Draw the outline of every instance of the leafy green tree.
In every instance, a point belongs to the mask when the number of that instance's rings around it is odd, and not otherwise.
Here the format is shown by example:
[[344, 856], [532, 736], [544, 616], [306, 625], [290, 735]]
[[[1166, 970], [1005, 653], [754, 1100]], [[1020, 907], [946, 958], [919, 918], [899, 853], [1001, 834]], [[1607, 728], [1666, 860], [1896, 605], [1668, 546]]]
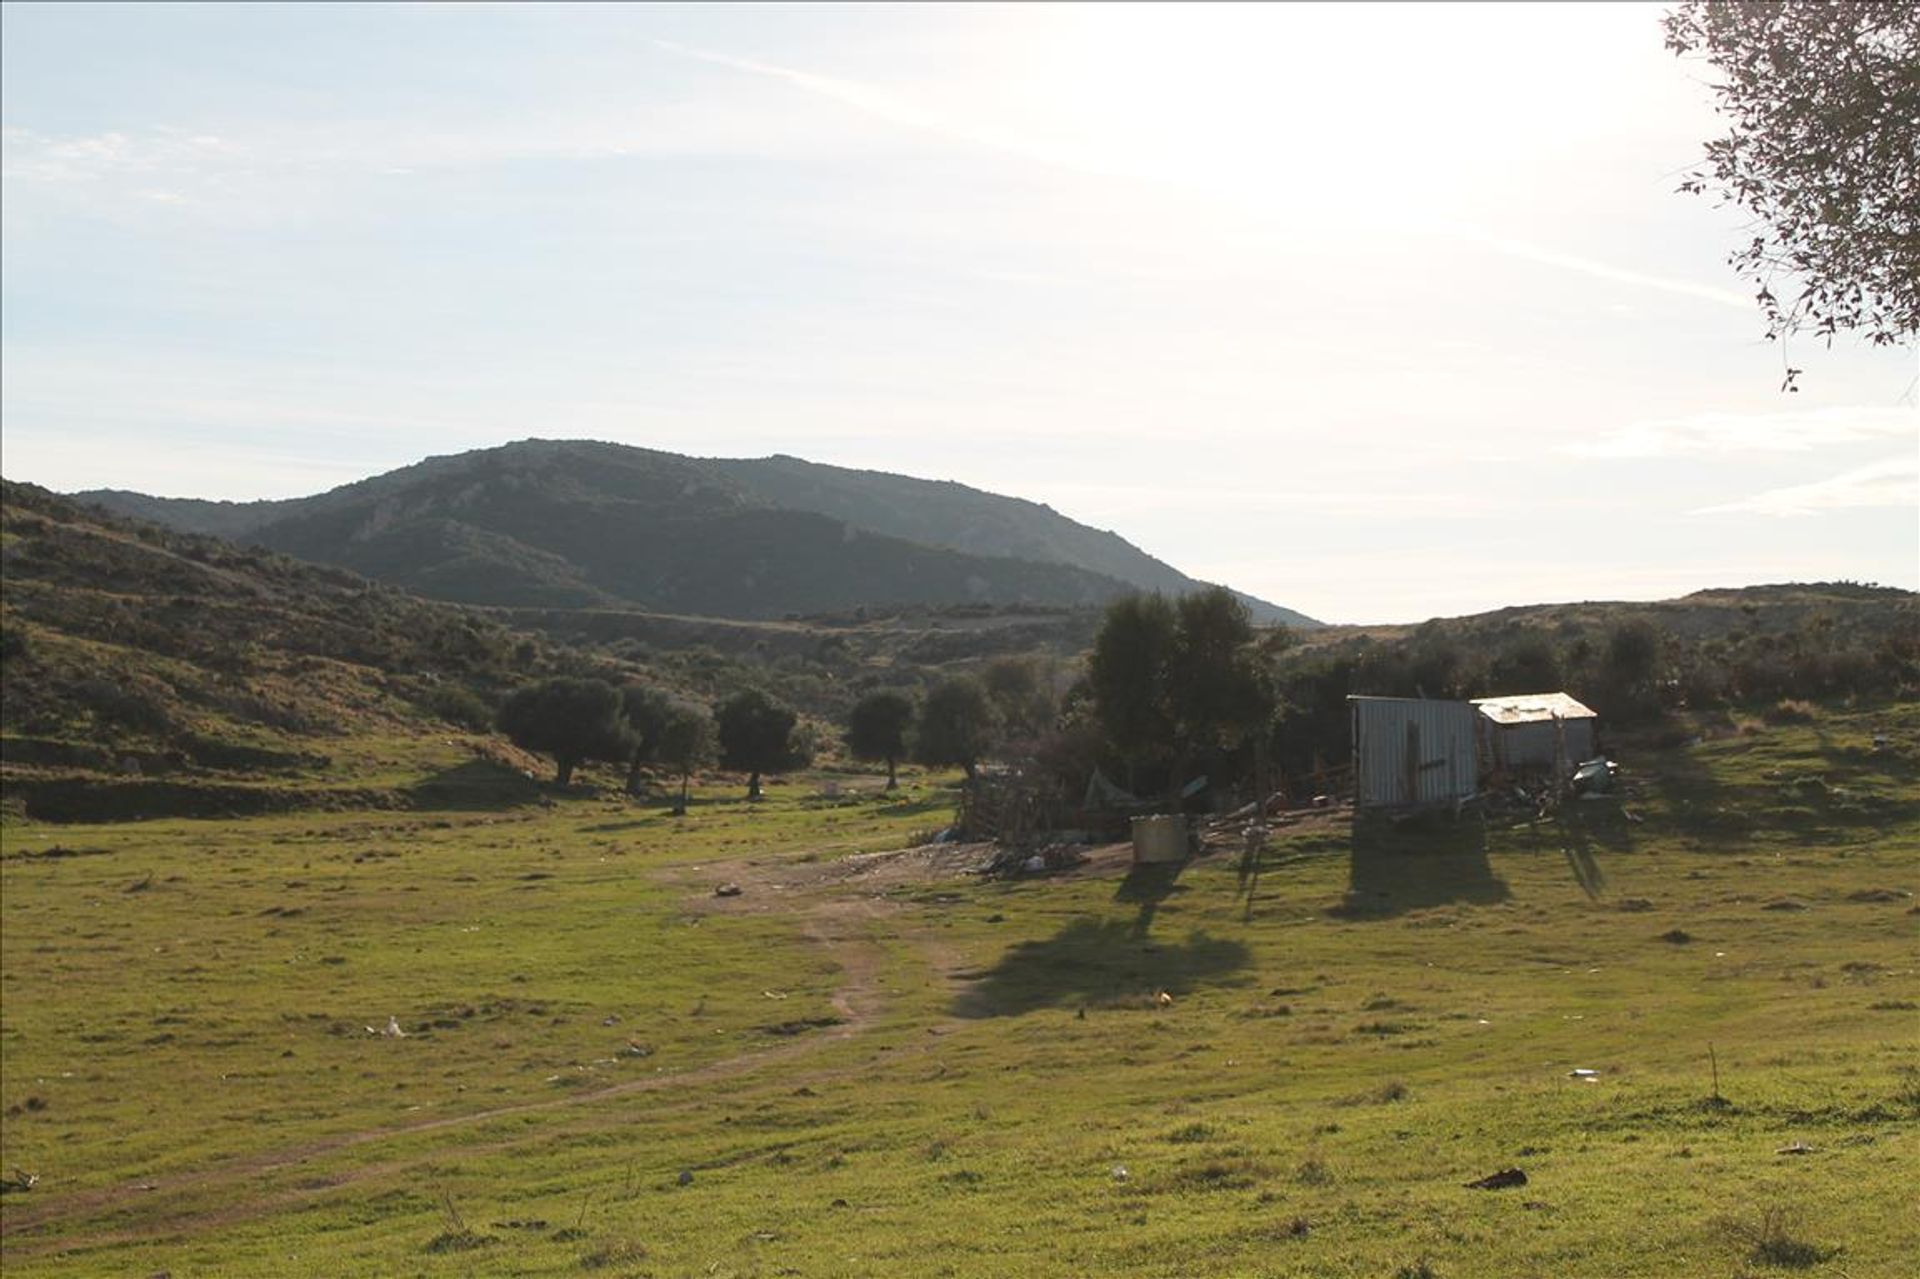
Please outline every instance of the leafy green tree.
[[621, 690], [621, 714], [633, 735], [634, 743], [630, 757], [626, 787], [627, 793], [636, 797], [643, 794], [642, 769], [645, 764], [658, 759], [661, 734], [675, 703], [667, 693], [653, 686], [642, 684], [629, 684]]
[[1175, 606], [1176, 622], [1173, 651], [1167, 668], [1168, 692], [1182, 754], [1235, 748], [1266, 725], [1272, 716], [1275, 702], [1274, 692], [1247, 606], [1225, 588], [1215, 587], [1182, 597]]
[[1138, 768], [1165, 761], [1172, 743], [1174, 724], [1168, 694], [1168, 669], [1174, 653], [1177, 620], [1173, 606], [1161, 595], [1127, 595], [1109, 605], [1089, 656], [1087, 678], [1096, 720], [1106, 742], [1126, 766], [1128, 789], [1136, 789]]
[[978, 763], [991, 748], [997, 724], [992, 702], [979, 679], [969, 676], [956, 676], [943, 681], [928, 694], [920, 715], [920, 723], [915, 752], [921, 762], [932, 765], [960, 765], [970, 781], [976, 777]]
[[675, 815], [684, 815], [687, 810], [691, 772], [697, 767], [712, 762], [716, 755], [715, 718], [708, 708], [691, 702], [670, 701], [660, 722], [654, 757], [657, 761], [673, 768], [680, 778], [680, 792], [674, 807]]
[[862, 697], [851, 710], [845, 737], [846, 744], [856, 759], [885, 763], [888, 771], [887, 790], [897, 788], [896, 765], [907, 754], [907, 735], [915, 717], [914, 702], [903, 693], [890, 690], [877, 690]]
[[1661, 633], [1651, 620], [1638, 616], [1615, 623], [1607, 632], [1600, 685], [1607, 704], [1601, 709], [1619, 719], [1632, 719], [1652, 713], [1658, 707], [1657, 682], [1663, 646]]
[[[1754, 235], [1728, 259], [1737, 272], [1755, 282], [1770, 338], [1809, 330], [1830, 340], [1838, 331], [1857, 331], [1877, 346], [1905, 343], [1920, 333], [1920, 151], [1915, 144], [1920, 111], [1920, 6], [1880, 2], [1784, 3], [1747, 0], [1683, 0], [1665, 17], [1666, 46], [1678, 56], [1702, 58], [1718, 78], [1712, 86], [1729, 132], [1706, 144], [1704, 162], [1683, 180], [1681, 191], [1714, 194], [1752, 216]], [[1789, 368], [1785, 385], [1791, 390], [1798, 370]], [[1775, 291], [1791, 279], [1796, 292]]]
[[748, 799], [761, 798], [761, 773], [783, 771], [806, 764], [806, 753], [796, 735], [797, 713], [758, 690], [747, 689], [733, 695], [716, 710], [716, 719], [722, 766], [749, 774]]
[[1054, 727], [1060, 705], [1054, 692], [1052, 672], [1044, 659], [1034, 656], [998, 658], [984, 667], [980, 679], [992, 702], [1003, 733], [1010, 739], [1032, 742]]
[[633, 749], [633, 735], [621, 715], [621, 696], [612, 686], [598, 679], [556, 677], [515, 691], [501, 707], [497, 720], [498, 728], [523, 749], [551, 755], [556, 763], [556, 783], [562, 787], [569, 785], [576, 766], [584, 760], [620, 761]]
[[1087, 676], [1097, 720], [1109, 746], [1127, 765], [1129, 789], [1136, 789], [1138, 767], [1167, 768], [1169, 789], [1180, 786], [1192, 759], [1234, 750], [1262, 736], [1273, 720], [1278, 702], [1267, 651], [1269, 646], [1253, 628], [1248, 608], [1230, 592], [1216, 586], [1170, 602], [1159, 596], [1129, 596], [1110, 606], [1094, 645]]
[[1563, 683], [1563, 673], [1558, 649], [1550, 636], [1537, 628], [1521, 627], [1498, 644], [1488, 666], [1488, 677], [1493, 695], [1508, 695], [1559, 690]]

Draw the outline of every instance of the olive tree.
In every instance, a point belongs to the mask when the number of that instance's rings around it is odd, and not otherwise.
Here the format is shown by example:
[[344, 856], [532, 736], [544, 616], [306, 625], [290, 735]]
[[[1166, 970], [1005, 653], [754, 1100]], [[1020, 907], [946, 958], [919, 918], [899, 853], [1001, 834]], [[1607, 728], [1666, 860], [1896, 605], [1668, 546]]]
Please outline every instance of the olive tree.
[[887, 790], [897, 788], [896, 763], [907, 754], [907, 735], [915, 717], [915, 704], [906, 694], [890, 690], [877, 690], [862, 697], [851, 710], [845, 736], [846, 744], [856, 759], [872, 762], [884, 762], [887, 767]]
[[[1753, 236], [1729, 256], [1730, 265], [1758, 286], [1757, 298], [1771, 339], [1806, 330], [1829, 340], [1840, 331], [1856, 331], [1876, 346], [1905, 343], [1920, 331], [1920, 6], [1852, 0], [1829, 3], [1683, 0], [1665, 18], [1666, 44], [1676, 55], [1704, 60], [1714, 77], [1712, 89], [1729, 131], [1706, 144], [1704, 161], [1683, 179], [1681, 191], [1715, 195], [1752, 216]], [[1788, 368], [1785, 386], [1792, 390], [1797, 369]]]
[[642, 794], [643, 786], [641, 775], [643, 764], [659, 761], [660, 739], [668, 717], [675, 705], [673, 699], [660, 689], [645, 684], [631, 684], [621, 690], [621, 713], [633, 736], [626, 786], [627, 793], [636, 797]]
[[673, 701], [667, 704], [660, 722], [654, 757], [657, 762], [670, 766], [680, 777], [680, 791], [674, 806], [675, 815], [683, 815], [687, 812], [690, 777], [695, 768], [713, 761], [716, 754], [715, 719], [708, 708], [691, 702]]
[[556, 785], [569, 786], [576, 766], [584, 760], [618, 761], [626, 758], [634, 744], [634, 736], [621, 714], [621, 696], [617, 690], [602, 680], [558, 676], [520, 689], [508, 697], [498, 713], [497, 726], [521, 748], [553, 756], [556, 764]]
[[953, 676], [931, 689], [921, 710], [915, 755], [921, 762], [932, 765], [959, 765], [971, 781], [977, 774], [977, 765], [992, 746], [997, 720], [991, 700], [979, 680], [970, 676]]
[[805, 766], [808, 761], [804, 743], [795, 732], [799, 717], [793, 710], [760, 691], [751, 689], [734, 694], [715, 711], [722, 766], [749, 774], [748, 799], [761, 798], [761, 774]]

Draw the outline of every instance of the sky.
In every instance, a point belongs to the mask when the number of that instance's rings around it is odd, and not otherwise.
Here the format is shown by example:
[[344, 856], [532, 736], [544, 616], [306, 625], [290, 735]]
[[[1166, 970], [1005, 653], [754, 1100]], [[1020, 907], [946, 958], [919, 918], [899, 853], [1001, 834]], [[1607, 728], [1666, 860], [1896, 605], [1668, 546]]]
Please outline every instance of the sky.
[[[531, 437], [600, 439], [708, 456], [793, 456], [965, 483], [1046, 503], [1178, 566], [1330, 621], [1409, 621], [1536, 601], [1669, 597], [1702, 587], [1841, 578], [1920, 588], [1920, 357], [1852, 341], [1768, 343], [1748, 286], [1724, 265], [1744, 218], [1673, 188], [1718, 126], [1702, 68], [1662, 48], [1659, 5], [935, 5], [493, 6], [6, 5], [1, 11], [0, 464], [9, 480], [234, 500], [307, 494], [421, 459]], [[1780, 389], [1787, 359], [1805, 370], [1793, 395]]]

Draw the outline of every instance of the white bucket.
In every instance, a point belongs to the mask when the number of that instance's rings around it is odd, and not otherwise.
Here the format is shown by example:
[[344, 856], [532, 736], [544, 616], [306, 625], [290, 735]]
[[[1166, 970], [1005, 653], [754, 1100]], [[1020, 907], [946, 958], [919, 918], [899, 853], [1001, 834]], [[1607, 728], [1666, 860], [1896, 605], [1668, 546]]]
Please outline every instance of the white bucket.
[[1137, 817], [1131, 819], [1134, 864], [1183, 862], [1188, 857], [1187, 821], [1183, 814]]

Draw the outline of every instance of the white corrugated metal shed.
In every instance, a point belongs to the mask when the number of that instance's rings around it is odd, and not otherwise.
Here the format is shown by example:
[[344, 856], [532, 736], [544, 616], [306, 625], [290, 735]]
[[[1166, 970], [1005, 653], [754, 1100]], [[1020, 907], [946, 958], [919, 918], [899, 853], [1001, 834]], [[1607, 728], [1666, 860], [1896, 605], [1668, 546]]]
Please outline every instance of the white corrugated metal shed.
[[1352, 709], [1356, 803], [1362, 807], [1404, 807], [1455, 802], [1475, 794], [1478, 786], [1474, 708], [1467, 703], [1447, 700], [1392, 698], [1349, 695]]
[[1564, 692], [1553, 692], [1488, 698], [1472, 699], [1472, 704], [1489, 720], [1502, 725], [1549, 721], [1556, 719], [1596, 719], [1596, 713]]
[[1564, 692], [1550, 692], [1473, 700], [1486, 748], [1486, 762], [1490, 767], [1510, 771], [1539, 772], [1591, 758], [1596, 749], [1596, 713]]

